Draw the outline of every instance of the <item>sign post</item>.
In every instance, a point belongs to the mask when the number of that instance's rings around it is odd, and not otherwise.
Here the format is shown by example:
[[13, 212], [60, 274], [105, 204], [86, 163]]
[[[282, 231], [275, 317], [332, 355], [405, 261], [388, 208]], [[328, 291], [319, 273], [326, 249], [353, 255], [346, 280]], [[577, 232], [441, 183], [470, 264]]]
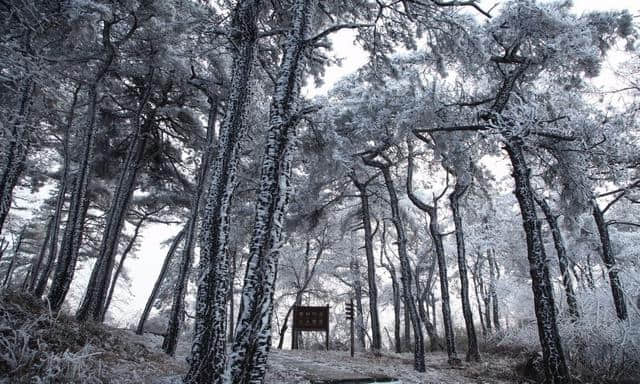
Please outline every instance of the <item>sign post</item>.
[[325, 346], [327, 351], [329, 348], [329, 305], [325, 306], [294, 306], [293, 311], [292, 344], [292, 349], [298, 349], [298, 341], [297, 339], [299, 331], [323, 331], [326, 333], [325, 338]]
[[350, 321], [350, 353], [351, 357], [354, 357], [354, 349], [355, 345], [354, 334], [354, 315], [353, 300], [352, 301], [351, 299], [349, 303], [345, 303], [345, 311], [346, 319]]

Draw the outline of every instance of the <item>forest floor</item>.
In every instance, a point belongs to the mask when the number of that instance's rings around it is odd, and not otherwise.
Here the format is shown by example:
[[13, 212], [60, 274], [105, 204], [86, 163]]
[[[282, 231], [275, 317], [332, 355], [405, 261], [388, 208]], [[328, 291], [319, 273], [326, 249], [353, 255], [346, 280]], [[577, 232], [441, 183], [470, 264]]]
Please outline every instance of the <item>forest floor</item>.
[[[187, 338], [180, 344], [175, 358], [168, 357], [160, 349], [162, 342], [161, 337], [148, 334], [140, 337], [131, 331], [89, 323], [85, 324], [77, 323], [71, 316], [52, 315], [42, 303], [26, 295], [6, 293], [0, 295], [0, 384], [45, 383], [179, 384], [187, 369], [186, 356], [190, 347]], [[347, 351], [288, 351], [274, 350], [269, 357], [269, 367], [265, 383], [274, 384], [322, 383], [332, 379], [383, 378], [393, 378], [402, 383], [483, 384], [515, 383], [519, 381], [514, 369], [518, 359], [486, 354], [482, 363], [468, 364], [455, 368], [448, 367], [446, 354], [440, 352], [427, 354], [427, 371], [419, 374], [413, 370], [412, 355], [387, 353], [377, 356], [366, 353], [359, 353], [352, 359]]]

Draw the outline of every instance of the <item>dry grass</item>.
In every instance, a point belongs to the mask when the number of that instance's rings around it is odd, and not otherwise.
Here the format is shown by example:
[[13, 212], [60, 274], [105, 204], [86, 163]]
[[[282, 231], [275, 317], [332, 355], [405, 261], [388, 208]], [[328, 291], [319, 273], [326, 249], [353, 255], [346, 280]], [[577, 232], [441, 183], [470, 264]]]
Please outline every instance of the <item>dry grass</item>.
[[127, 331], [115, 329], [92, 323], [78, 323], [70, 316], [63, 314], [55, 315], [51, 313], [43, 302], [29, 295], [13, 292], [3, 292], [0, 296], [0, 382], [17, 383], [153, 383], [155, 377], [182, 373], [185, 367], [157, 350], [150, 349], [141, 342], [132, 341], [132, 335]]

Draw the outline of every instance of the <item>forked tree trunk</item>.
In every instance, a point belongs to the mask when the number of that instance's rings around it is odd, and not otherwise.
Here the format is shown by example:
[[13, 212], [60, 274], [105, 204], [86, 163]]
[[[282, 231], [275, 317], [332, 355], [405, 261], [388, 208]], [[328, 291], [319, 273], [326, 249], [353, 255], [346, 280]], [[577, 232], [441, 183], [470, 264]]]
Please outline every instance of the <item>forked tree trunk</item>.
[[186, 237], [180, 261], [180, 266], [174, 292], [171, 310], [170, 311], [167, 332], [164, 338], [162, 348], [168, 355], [173, 356], [177, 347], [179, 332], [183, 317], [184, 307], [184, 301], [189, 277], [193, 262], [193, 256], [196, 239], [196, 235], [200, 216], [202, 196], [204, 195], [206, 177], [209, 173], [209, 168], [213, 155], [215, 136], [215, 125], [218, 107], [217, 97], [209, 98], [210, 108], [208, 119], [206, 136], [206, 146], [202, 154], [196, 190], [192, 198], [190, 210], [190, 216], [186, 225], [185, 231]]
[[115, 21], [105, 21], [103, 27], [103, 47], [105, 51], [105, 57], [100, 64], [95, 77], [89, 85], [88, 94], [88, 102], [87, 121], [84, 128], [80, 163], [75, 175], [75, 181], [73, 187], [69, 211], [54, 275], [48, 297], [52, 310], [56, 312], [60, 309], [65, 299], [75, 272], [75, 269], [84, 231], [84, 223], [87, 210], [89, 206], [88, 192], [94, 148], [99, 88], [115, 56], [115, 48], [110, 40], [111, 29]]
[[298, 109], [299, 92], [305, 64], [304, 55], [307, 45], [306, 38], [312, 27], [312, 17], [316, 7], [316, 0], [296, 0], [292, 6], [292, 23], [287, 35], [271, 106], [266, 146], [262, 164], [260, 189], [258, 194], [254, 227], [247, 264], [236, 332], [224, 379], [225, 384], [262, 383], [267, 367], [267, 358], [271, 344], [271, 323], [277, 266], [281, 244], [282, 227], [289, 194], [293, 135], [301, 112]]
[[153, 87], [153, 67], [148, 76], [133, 123], [135, 131], [129, 146], [127, 153], [106, 219], [105, 227], [98, 255], [91, 274], [83, 300], [76, 314], [76, 319], [80, 321], [91, 319], [97, 322], [101, 322], [105, 311], [105, 305], [120, 237], [125, 218], [134, 189], [145, 149], [149, 131], [154, 122], [155, 110], [150, 111], [143, 123], [143, 113], [148, 103]]
[[364, 245], [367, 262], [367, 274], [369, 302], [369, 309], [371, 321], [372, 339], [372, 343], [371, 347], [374, 352], [381, 350], [381, 338], [377, 299], [378, 295], [374, 256], [373, 251], [373, 233], [371, 225], [371, 219], [367, 188], [369, 181], [362, 183], [358, 181], [354, 174], [350, 178], [358, 190], [361, 204], [361, 215], [363, 224], [364, 236]]
[[24, 87], [20, 100], [15, 120], [10, 123], [10, 132], [4, 133], [0, 137], [3, 141], [2, 146], [7, 146], [0, 151], [5, 156], [0, 163], [2, 167], [0, 177], [0, 233], [2, 233], [3, 227], [9, 212], [12, 202], [13, 191], [17, 184], [23, 172], [26, 159], [32, 140], [33, 125], [28, 122], [33, 104], [33, 94], [35, 87], [35, 81], [30, 77], [24, 80]]
[[466, 360], [478, 362], [480, 358], [479, 350], [469, 295], [469, 283], [467, 273], [467, 268], [466, 253], [461, 213], [460, 212], [459, 201], [465, 192], [468, 186], [463, 186], [457, 180], [454, 189], [449, 197], [455, 229], [458, 261], [458, 265], [461, 287], [461, 296], [462, 308], [467, 337], [467, 348]]
[[425, 372], [424, 338], [422, 327], [422, 322], [419, 316], [414, 296], [412, 292], [412, 276], [411, 267], [406, 247], [407, 243], [404, 226], [400, 212], [399, 203], [397, 195], [390, 170], [390, 164], [381, 162], [374, 160], [378, 153], [364, 157], [363, 161], [369, 166], [376, 167], [382, 172], [388, 192], [393, 224], [396, 230], [397, 236], [397, 245], [401, 268], [401, 278], [404, 303], [408, 308], [413, 329], [414, 339], [414, 367], [417, 372]]
[[173, 241], [165, 258], [159, 274], [154, 285], [151, 293], [147, 301], [136, 329], [135, 334], [142, 335], [144, 331], [144, 326], [147, 320], [153, 305], [157, 297], [160, 288], [166, 276], [168, 268], [179, 245], [182, 240], [184, 234], [184, 230], [181, 230], [176, 236]]
[[442, 238], [439, 228], [437, 206], [439, 197], [434, 197], [433, 205], [428, 205], [418, 198], [413, 192], [412, 182], [414, 165], [413, 160], [413, 150], [409, 144], [408, 169], [406, 186], [408, 195], [413, 204], [421, 210], [427, 213], [429, 217], [429, 232], [435, 249], [438, 265], [443, 317], [443, 326], [445, 333], [445, 337], [449, 364], [454, 365], [459, 364], [459, 359], [457, 355], [451, 316], [447, 269], [446, 260]]
[[216, 158], [213, 165], [200, 228], [200, 256], [196, 302], [196, 314], [189, 370], [184, 380], [185, 384], [206, 384], [222, 382], [226, 357], [226, 299], [229, 283], [229, 261], [226, 252], [229, 228], [229, 214], [232, 195], [235, 183], [239, 146], [245, 130], [244, 116], [249, 100], [251, 78], [257, 41], [257, 22], [262, 0], [249, 1], [238, 1], [233, 11], [231, 29], [234, 33], [230, 36], [234, 47], [231, 80], [224, 118], [220, 127]]
[[592, 202], [592, 213], [596, 223], [601, 243], [601, 256], [607, 271], [611, 288], [613, 300], [617, 316], [621, 320], [626, 320], [628, 316], [624, 294], [618, 274], [618, 270], [609, 235], [608, 226], [604, 218], [604, 215], [595, 199]]
[[562, 234], [558, 225], [558, 221], [557, 216], [553, 215], [551, 209], [543, 197], [536, 197], [536, 201], [542, 210], [551, 231], [558, 259], [563, 285], [565, 292], [569, 313], [569, 314], [573, 320], [579, 319], [579, 313], [576, 298], [569, 271], [569, 263], [565, 243]]

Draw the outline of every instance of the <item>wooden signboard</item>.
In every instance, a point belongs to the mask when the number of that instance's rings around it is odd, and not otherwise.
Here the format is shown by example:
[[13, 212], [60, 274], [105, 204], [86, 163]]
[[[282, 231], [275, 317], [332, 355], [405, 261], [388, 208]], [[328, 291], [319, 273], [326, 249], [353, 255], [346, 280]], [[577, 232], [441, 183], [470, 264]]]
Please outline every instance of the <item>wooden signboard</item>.
[[297, 333], [300, 331], [321, 331], [326, 332], [326, 336], [325, 340], [326, 348], [328, 351], [329, 333], [329, 306], [294, 306], [293, 311], [292, 343], [292, 349], [297, 349]]

